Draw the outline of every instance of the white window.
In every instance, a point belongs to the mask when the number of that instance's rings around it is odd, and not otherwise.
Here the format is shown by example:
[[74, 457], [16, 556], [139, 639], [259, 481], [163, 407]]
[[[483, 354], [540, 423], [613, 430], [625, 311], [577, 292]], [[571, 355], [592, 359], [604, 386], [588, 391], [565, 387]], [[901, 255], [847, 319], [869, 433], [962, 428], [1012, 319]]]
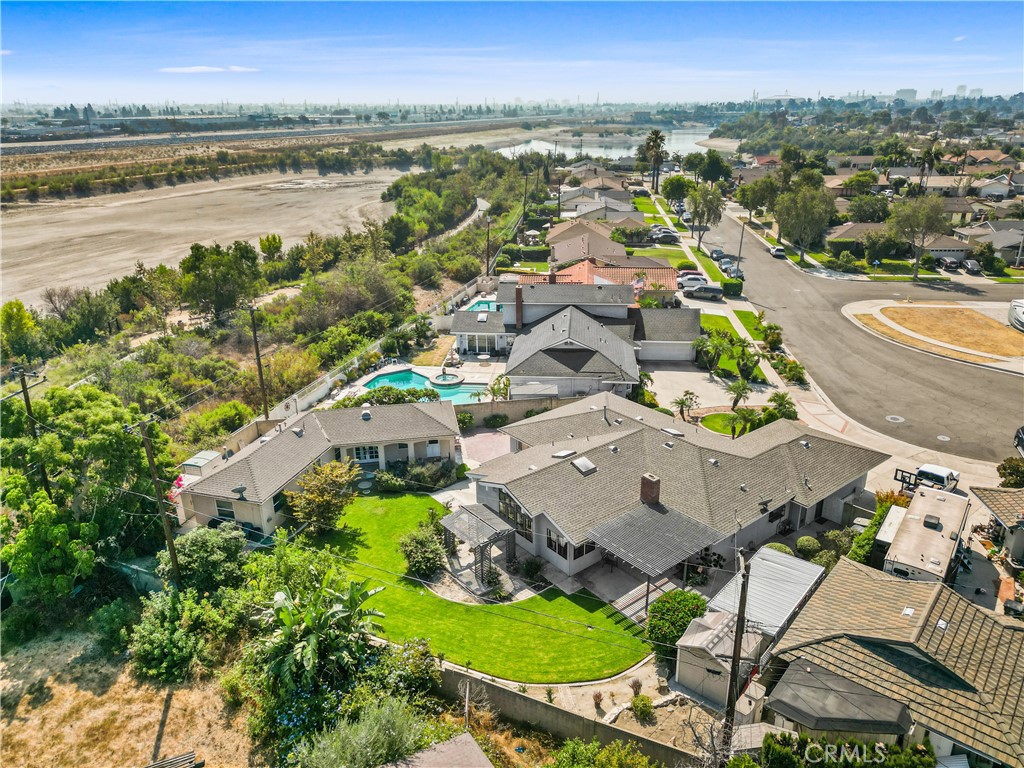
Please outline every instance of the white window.
[[356, 461], [362, 462], [365, 461], [379, 461], [379, 448], [376, 446], [356, 446], [353, 450]]
[[232, 501], [220, 500], [216, 500], [216, 508], [217, 516], [221, 518], [235, 519]]

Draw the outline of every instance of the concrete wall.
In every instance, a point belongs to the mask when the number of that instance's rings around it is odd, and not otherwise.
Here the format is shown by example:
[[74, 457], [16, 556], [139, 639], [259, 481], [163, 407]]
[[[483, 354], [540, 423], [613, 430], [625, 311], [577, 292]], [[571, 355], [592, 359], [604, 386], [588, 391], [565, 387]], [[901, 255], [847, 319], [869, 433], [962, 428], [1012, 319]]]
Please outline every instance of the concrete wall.
[[504, 414], [508, 416], [510, 423], [524, 419], [527, 411], [545, 409], [552, 410], [566, 404], [577, 398], [571, 397], [564, 398], [546, 397], [461, 404], [454, 405], [456, 413], [471, 413], [474, 417], [475, 425], [480, 426], [486, 416], [494, 414]]
[[865, 487], [868, 475], [864, 474], [825, 499], [823, 507], [822, 514], [825, 518], [838, 524], [844, 524], [844, 506], [847, 501], [853, 501], [859, 491]]
[[689, 765], [696, 763], [694, 756], [667, 743], [659, 742], [608, 724], [561, 709], [557, 704], [550, 704], [519, 693], [496, 682], [481, 680], [457, 669], [445, 668], [442, 672], [441, 692], [454, 699], [461, 699], [465, 694], [458, 689], [461, 682], [468, 681], [474, 693], [478, 691], [485, 695], [491, 709], [499, 713], [503, 718], [525, 724], [563, 739], [576, 738], [589, 741], [595, 738], [604, 746], [618, 739], [623, 742], [633, 741], [645, 755], [668, 766]]
[[632, 385], [626, 384], [610, 384], [602, 382], [602, 377], [586, 378], [540, 377], [532, 375], [509, 377], [512, 387], [528, 385], [534, 383], [557, 387], [558, 399], [563, 400], [570, 398], [581, 397], [604, 391], [611, 391], [624, 396], [632, 389]]

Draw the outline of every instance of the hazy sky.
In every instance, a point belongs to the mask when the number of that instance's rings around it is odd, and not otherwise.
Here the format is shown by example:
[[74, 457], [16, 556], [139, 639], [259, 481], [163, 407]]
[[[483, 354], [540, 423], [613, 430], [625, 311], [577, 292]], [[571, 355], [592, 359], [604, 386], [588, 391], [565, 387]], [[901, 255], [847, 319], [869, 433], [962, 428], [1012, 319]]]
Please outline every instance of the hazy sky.
[[526, 100], [641, 101], [741, 100], [752, 95], [843, 96], [852, 91], [890, 93], [899, 88], [916, 88], [923, 97], [940, 88], [948, 94], [961, 84], [983, 88], [986, 95], [1024, 90], [1024, 3], [943, 2], [727, 3], [626, 2], [444, 3], [21, 2], [3, 0], [1, 41], [3, 102], [267, 102], [466, 102]]

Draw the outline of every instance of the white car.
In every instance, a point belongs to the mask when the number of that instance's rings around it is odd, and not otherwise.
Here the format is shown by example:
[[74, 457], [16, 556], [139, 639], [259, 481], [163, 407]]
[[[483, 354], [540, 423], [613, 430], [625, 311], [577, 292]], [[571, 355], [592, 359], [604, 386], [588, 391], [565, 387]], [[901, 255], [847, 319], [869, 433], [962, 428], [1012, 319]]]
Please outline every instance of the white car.
[[1024, 300], [1018, 299], [1011, 301], [1008, 316], [1008, 321], [1011, 326], [1020, 331], [1024, 332]]
[[707, 278], [701, 275], [687, 275], [677, 278], [677, 288], [684, 288], [699, 285], [709, 284]]

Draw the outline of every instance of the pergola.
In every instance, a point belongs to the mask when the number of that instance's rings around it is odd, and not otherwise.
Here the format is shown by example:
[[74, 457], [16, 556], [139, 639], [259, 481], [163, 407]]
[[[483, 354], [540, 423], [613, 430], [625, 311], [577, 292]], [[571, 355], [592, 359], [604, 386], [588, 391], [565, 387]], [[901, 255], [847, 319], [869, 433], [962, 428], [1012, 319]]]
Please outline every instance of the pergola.
[[474, 551], [474, 574], [482, 584], [492, 564], [491, 547], [503, 541], [507, 559], [511, 559], [515, 552], [515, 529], [483, 505], [474, 504], [461, 507], [442, 518], [440, 522], [444, 530], [444, 542], [447, 550], [451, 550], [459, 539], [464, 542]]

